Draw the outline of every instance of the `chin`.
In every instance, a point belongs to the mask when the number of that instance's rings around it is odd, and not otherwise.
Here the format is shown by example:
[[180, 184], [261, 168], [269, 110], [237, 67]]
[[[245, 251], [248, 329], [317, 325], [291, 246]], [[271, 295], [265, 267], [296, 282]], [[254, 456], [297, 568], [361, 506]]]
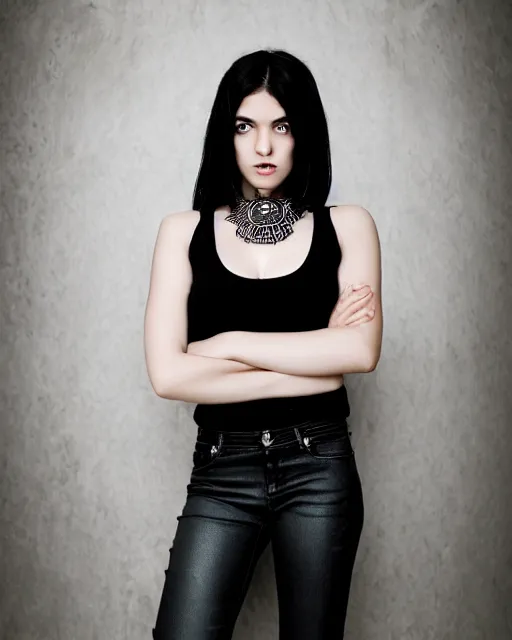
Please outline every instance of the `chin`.
[[263, 179], [260, 181], [255, 180], [252, 182], [247, 181], [250, 186], [254, 189], [258, 189], [261, 192], [266, 192], [269, 197], [274, 191], [278, 191], [281, 187], [282, 181], [277, 181], [273, 183], [267, 180]]

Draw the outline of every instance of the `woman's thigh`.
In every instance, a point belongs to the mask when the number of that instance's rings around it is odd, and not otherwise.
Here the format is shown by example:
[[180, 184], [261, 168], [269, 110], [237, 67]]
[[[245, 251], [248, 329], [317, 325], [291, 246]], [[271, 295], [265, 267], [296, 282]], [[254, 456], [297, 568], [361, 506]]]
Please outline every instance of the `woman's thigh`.
[[272, 544], [278, 596], [279, 612], [280, 640], [340, 640], [343, 636], [352, 572], [364, 520], [363, 494], [354, 455], [330, 459], [313, 458], [306, 452], [296, 465], [303, 465], [303, 488], [290, 495], [286, 507], [280, 511], [274, 525]]
[[268, 533], [262, 524], [228, 517], [221, 506], [216, 514], [215, 502], [207, 497], [194, 495], [188, 497], [183, 513], [178, 518], [178, 524], [173, 544], [169, 552], [170, 556], [153, 635], [154, 640], [229, 640], [245, 597], [255, 565], [268, 541]]

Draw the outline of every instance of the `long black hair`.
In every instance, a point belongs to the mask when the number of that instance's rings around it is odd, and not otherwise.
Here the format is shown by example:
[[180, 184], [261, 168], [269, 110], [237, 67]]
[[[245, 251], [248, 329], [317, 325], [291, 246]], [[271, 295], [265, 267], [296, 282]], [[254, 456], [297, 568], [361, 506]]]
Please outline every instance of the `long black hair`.
[[206, 129], [202, 158], [194, 190], [193, 210], [213, 209], [226, 204], [233, 208], [237, 196], [242, 195], [241, 181], [242, 177], [237, 165], [234, 144], [235, 120], [237, 109], [245, 97], [260, 90], [265, 90], [277, 100], [285, 111], [294, 140], [293, 165], [291, 172], [280, 186], [284, 197], [292, 197], [297, 204], [312, 207], [324, 206], [330, 191], [332, 177], [330, 148], [327, 121], [315, 80], [307, 65], [291, 54], [282, 50], [260, 50], [241, 57], [232, 64], [220, 82]]

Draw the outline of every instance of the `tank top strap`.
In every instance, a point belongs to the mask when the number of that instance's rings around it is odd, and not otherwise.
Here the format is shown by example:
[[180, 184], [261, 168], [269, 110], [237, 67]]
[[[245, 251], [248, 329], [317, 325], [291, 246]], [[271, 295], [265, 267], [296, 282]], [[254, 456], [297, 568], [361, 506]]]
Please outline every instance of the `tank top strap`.
[[312, 211], [314, 219], [314, 225], [319, 229], [320, 229], [322, 234], [328, 233], [329, 222], [330, 221], [326, 219], [330, 216], [329, 207], [325, 206], [320, 206], [316, 207], [312, 207]]
[[341, 257], [341, 251], [335, 228], [332, 221], [331, 214], [329, 206], [320, 206], [315, 208], [313, 212], [314, 218], [314, 228], [312, 252], [318, 261], [323, 264], [331, 259], [334, 263], [339, 264]]
[[212, 263], [212, 252], [214, 248], [213, 224], [210, 220], [210, 216], [213, 216], [213, 212], [201, 207], [199, 210], [200, 218], [193, 232], [189, 247], [189, 257], [193, 271], [205, 268]]

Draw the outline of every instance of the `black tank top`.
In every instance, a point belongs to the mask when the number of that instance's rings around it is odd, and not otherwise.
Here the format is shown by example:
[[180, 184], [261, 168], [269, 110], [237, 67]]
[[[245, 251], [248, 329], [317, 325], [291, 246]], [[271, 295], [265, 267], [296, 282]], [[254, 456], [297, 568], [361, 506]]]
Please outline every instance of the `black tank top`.
[[[190, 242], [189, 256], [193, 277], [187, 304], [188, 322], [188, 343], [203, 340], [223, 332], [236, 331], [263, 332], [295, 332], [315, 330], [327, 327], [330, 315], [339, 296], [337, 273], [341, 258], [341, 250], [331, 218], [329, 207], [325, 206], [312, 211], [314, 220], [312, 242], [306, 260], [296, 271], [280, 277], [260, 279], [243, 277], [235, 274], [225, 267], [218, 255], [215, 242], [213, 210], [202, 212]], [[306, 396], [267, 398], [241, 402], [217, 404], [197, 404], [193, 417], [196, 424], [206, 429], [233, 430], [260, 430], [293, 426], [311, 419], [341, 419], [351, 415], [345, 385], [334, 391]]]

